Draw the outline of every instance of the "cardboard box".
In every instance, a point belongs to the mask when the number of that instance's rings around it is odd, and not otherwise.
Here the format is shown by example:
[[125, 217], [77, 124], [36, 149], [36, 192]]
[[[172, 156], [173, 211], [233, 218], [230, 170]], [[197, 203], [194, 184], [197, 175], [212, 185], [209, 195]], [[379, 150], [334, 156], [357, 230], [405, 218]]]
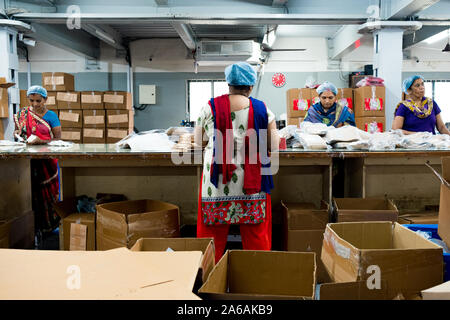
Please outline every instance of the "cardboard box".
[[49, 91], [75, 91], [74, 82], [74, 76], [70, 74], [59, 72], [43, 72], [42, 75], [42, 84], [45, 89]]
[[317, 278], [317, 283], [323, 283], [330, 282], [331, 280], [323, 264], [320, 259], [322, 247], [323, 237], [326, 225], [329, 221], [329, 214], [327, 205], [324, 202], [321, 209], [317, 209], [313, 204], [295, 203], [286, 203], [282, 202], [284, 235], [283, 236], [283, 249], [287, 251], [306, 252], [316, 252]]
[[134, 112], [131, 110], [106, 110], [106, 126], [109, 128], [133, 128], [134, 124]]
[[106, 143], [109, 144], [113, 144], [121, 140], [130, 134], [132, 132], [128, 129], [108, 129], [110, 128], [106, 129]]
[[81, 109], [80, 93], [78, 92], [57, 92], [56, 98], [58, 109]]
[[105, 129], [84, 128], [82, 130], [82, 135], [83, 135], [82, 139], [84, 144], [91, 144], [89, 143], [98, 144], [105, 144], [106, 142]]
[[293, 88], [286, 91], [287, 96], [287, 117], [292, 118], [305, 117], [307, 110], [311, 105], [311, 89], [307, 88]]
[[450, 281], [444, 283], [434, 287], [424, 290], [421, 293], [424, 301], [425, 300], [450, 300]]
[[82, 116], [82, 110], [59, 110], [59, 119], [61, 123], [61, 127], [65, 129], [66, 128], [82, 128], [83, 121]]
[[398, 219], [398, 210], [394, 203], [390, 199], [366, 198], [333, 198], [335, 208], [337, 212], [337, 222], [348, 222], [371, 221], [389, 221], [396, 222]]
[[449, 246], [450, 244], [450, 157], [442, 157], [442, 175], [440, 176], [435, 172], [438, 176], [442, 182], [440, 192], [439, 219], [438, 228], [438, 233], [442, 240]]
[[347, 106], [348, 107], [353, 110], [354, 109], [353, 96], [353, 89], [351, 88], [339, 88], [338, 91], [338, 93], [336, 97], [338, 101], [342, 104]]
[[387, 130], [385, 123], [385, 117], [356, 117], [355, 119], [356, 127], [362, 130], [370, 133], [383, 132]]
[[57, 92], [53, 91], [49, 91], [51, 92], [47, 92], [47, 100], [45, 104], [48, 109], [50, 109], [54, 110], [58, 109], [58, 105], [56, 100]]
[[103, 98], [105, 109], [123, 109], [132, 110], [133, 104], [131, 93], [127, 92], [119, 91], [109, 91], [103, 93]]
[[0, 248], [9, 248], [10, 242], [9, 240], [10, 236], [10, 231], [11, 225], [10, 221], [0, 220]]
[[82, 129], [70, 128], [62, 128], [61, 137], [62, 140], [66, 141], [70, 141], [74, 143], [81, 144], [82, 142]]
[[9, 88], [15, 85], [15, 83], [8, 82], [7, 83], [6, 78], [0, 78], [0, 118], [8, 118], [9, 116], [9, 103], [8, 88]]
[[356, 282], [334, 283], [325, 283], [318, 285], [318, 288], [316, 288], [316, 295], [315, 300], [388, 300], [387, 287], [386, 282], [382, 280], [380, 289], [369, 289], [366, 281], [358, 281]]
[[83, 127], [86, 128], [105, 128], [105, 110], [84, 110], [82, 111], [83, 117]]
[[[427, 211], [423, 212], [403, 214], [399, 217], [399, 223], [404, 224], [438, 224], [439, 220], [439, 216], [438, 212], [434, 211]], [[402, 219], [401, 221], [400, 223], [400, 218]]]
[[377, 86], [364, 86], [354, 90], [354, 109], [355, 117], [385, 117], [385, 87]]
[[107, 251], [66, 251], [44, 250], [22, 250], [0, 249], [0, 269], [6, 271], [0, 273], [0, 300], [137, 300], [200, 300], [192, 291], [202, 254], [200, 251], [182, 252], [133, 252], [123, 247]]
[[196, 282], [194, 286], [194, 292], [198, 291], [200, 287], [207, 279], [215, 264], [215, 251], [213, 238], [140, 238], [130, 250], [133, 251], [165, 251], [170, 249], [176, 252], [183, 251], [201, 251], [203, 254], [199, 267], [199, 271]]
[[443, 279], [443, 251], [439, 246], [397, 223], [389, 222], [353, 222], [351, 223], [332, 223], [328, 224], [325, 231], [321, 258], [329, 274], [334, 282], [348, 282], [365, 281], [369, 279], [373, 279], [374, 275], [380, 277], [381, 281], [386, 281], [389, 300], [400, 294], [407, 298], [417, 295], [420, 291], [442, 283]]
[[[27, 90], [20, 90], [20, 109], [27, 107], [29, 105], [29, 101], [27, 95]], [[47, 106], [47, 103], [46, 104]]]
[[104, 109], [103, 94], [103, 92], [97, 91], [83, 91], [80, 98], [81, 100], [81, 108], [84, 109], [95, 110], [99, 110]]
[[300, 123], [305, 119], [302, 117], [300, 118], [287, 118], [287, 125], [295, 125], [299, 128], [300, 127]]
[[315, 253], [264, 251], [231, 250], [226, 252], [214, 268], [206, 282], [199, 290], [199, 297], [206, 299], [234, 300], [297, 299], [313, 299], [316, 281], [315, 277], [316, 273]]
[[320, 102], [319, 94], [318, 94], [316, 89], [310, 89], [311, 99], [310, 107], [311, 106], [315, 104]]
[[174, 238], [180, 236], [179, 223], [179, 208], [172, 204], [160, 201], [152, 200], [137, 200], [133, 201], [125, 201], [103, 204], [97, 206], [97, 250], [106, 250], [119, 247], [126, 247], [131, 248], [139, 238], [144, 238], [160, 237], [167, 238]]

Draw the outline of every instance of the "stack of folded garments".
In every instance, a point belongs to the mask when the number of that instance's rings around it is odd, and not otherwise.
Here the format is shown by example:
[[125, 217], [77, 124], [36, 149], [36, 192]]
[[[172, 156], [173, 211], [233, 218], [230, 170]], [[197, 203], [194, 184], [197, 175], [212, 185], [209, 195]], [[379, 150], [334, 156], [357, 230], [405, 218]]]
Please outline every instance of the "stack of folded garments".
[[328, 148], [326, 143], [325, 140], [318, 135], [314, 135], [305, 133], [298, 133], [298, 139], [304, 149], [315, 150], [323, 150]]
[[384, 79], [378, 77], [368, 76], [360, 80], [356, 85], [357, 87], [372, 86], [384, 86]]

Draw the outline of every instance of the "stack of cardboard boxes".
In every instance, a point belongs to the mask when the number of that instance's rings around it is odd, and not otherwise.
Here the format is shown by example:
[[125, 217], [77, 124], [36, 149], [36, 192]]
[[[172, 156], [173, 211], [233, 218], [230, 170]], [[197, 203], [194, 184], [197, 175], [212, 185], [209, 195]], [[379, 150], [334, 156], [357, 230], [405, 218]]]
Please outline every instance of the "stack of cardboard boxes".
[[386, 131], [385, 112], [385, 87], [379, 86], [366, 86], [354, 89], [354, 102], [355, 107], [354, 109], [356, 126], [360, 129], [372, 133]]
[[[320, 101], [318, 94], [316, 89], [306, 88], [292, 88], [287, 91], [287, 125], [297, 125], [298, 128], [305, 117], [309, 108]], [[337, 98], [339, 102], [347, 106], [351, 109], [353, 109], [353, 89], [349, 88], [339, 88], [338, 91]]]
[[9, 88], [15, 85], [15, 83], [10, 83], [6, 81], [6, 78], [0, 77], [0, 140], [4, 140], [4, 132], [3, 119], [8, 118], [9, 116], [9, 105], [8, 88]]
[[[74, 76], [70, 74], [57, 72], [55, 73], [42, 73], [42, 80], [43, 86], [48, 90], [48, 98], [46, 104], [47, 108], [57, 113], [61, 123], [62, 129], [62, 140], [85, 144], [94, 143], [98, 144], [111, 143], [116, 143], [125, 137], [133, 131], [134, 123], [134, 118], [131, 93], [119, 91], [110, 91], [106, 92], [96, 91], [88, 91], [78, 92], [74, 91]], [[20, 94], [21, 108], [28, 105], [26, 90], [21, 90]]]

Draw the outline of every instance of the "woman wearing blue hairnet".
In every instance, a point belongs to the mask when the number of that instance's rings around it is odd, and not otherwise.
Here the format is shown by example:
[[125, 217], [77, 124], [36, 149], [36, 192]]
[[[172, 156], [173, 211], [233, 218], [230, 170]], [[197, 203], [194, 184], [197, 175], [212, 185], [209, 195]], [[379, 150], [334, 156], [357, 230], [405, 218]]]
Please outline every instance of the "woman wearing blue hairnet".
[[309, 122], [326, 124], [328, 126], [340, 127], [344, 125], [350, 125], [355, 126], [355, 121], [354, 116], [350, 108], [339, 103], [336, 98], [338, 91], [335, 85], [329, 82], [325, 82], [316, 89], [316, 90], [319, 95], [320, 101], [307, 110], [307, 114], [304, 120]]
[[240, 62], [229, 66], [225, 70], [226, 80], [229, 86], [229, 93], [212, 99], [202, 109], [195, 128], [196, 143], [202, 141], [203, 136], [208, 141], [204, 155], [202, 179], [200, 186], [197, 226], [197, 238], [214, 238], [217, 262], [223, 254], [226, 246], [230, 224], [240, 225], [243, 249], [252, 250], [271, 250], [271, 232], [272, 224], [270, 190], [274, 187], [269, 162], [267, 161], [268, 151], [277, 149], [279, 144], [274, 115], [263, 102], [249, 96], [258, 76], [252, 66], [245, 62]]
[[[59, 216], [54, 212], [52, 204], [58, 200], [59, 190], [58, 168], [56, 159], [32, 159], [30, 163], [31, 167], [32, 197], [32, 206], [35, 216], [35, 228], [38, 236], [54, 230], [59, 225]], [[61, 139], [61, 125], [57, 115], [52, 111], [47, 109], [45, 105], [47, 98], [47, 93], [46, 89], [40, 86], [33, 86], [28, 89], [27, 94], [29, 106], [21, 109], [14, 117], [15, 123], [15, 134], [20, 137], [29, 144], [44, 144], [56, 139]]]
[[435, 128], [437, 128], [440, 133], [450, 135], [450, 131], [446, 127], [440, 115], [441, 111], [436, 102], [432, 99], [425, 96], [424, 78], [419, 75], [414, 75], [404, 80], [403, 85], [403, 90], [405, 94], [408, 94], [410, 98], [400, 102], [397, 106], [395, 112], [395, 116], [392, 129], [402, 129], [404, 134], [409, 134], [417, 132], [430, 132], [435, 134]]

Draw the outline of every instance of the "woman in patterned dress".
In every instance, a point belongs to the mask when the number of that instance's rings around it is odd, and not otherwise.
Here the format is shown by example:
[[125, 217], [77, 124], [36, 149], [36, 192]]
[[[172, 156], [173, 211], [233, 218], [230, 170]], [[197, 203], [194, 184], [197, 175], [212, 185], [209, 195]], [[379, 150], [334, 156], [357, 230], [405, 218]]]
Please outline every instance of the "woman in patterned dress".
[[404, 80], [403, 85], [403, 91], [410, 96], [410, 98], [400, 102], [395, 111], [395, 116], [392, 129], [402, 129], [404, 134], [411, 134], [417, 132], [430, 132], [435, 134], [435, 129], [436, 127], [441, 134], [450, 134], [450, 132], [446, 127], [440, 115], [441, 111], [436, 102], [432, 99], [425, 96], [424, 78], [419, 75], [414, 75]]
[[262, 101], [249, 97], [257, 78], [255, 70], [247, 63], [239, 62], [226, 68], [225, 73], [229, 88], [229, 94], [211, 99], [202, 109], [195, 128], [196, 141], [207, 141], [204, 155], [202, 179], [199, 197], [199, 205], [197, 227], [197, 238], [214, 237], [217, 262], [224, 253], [230, 224], [240, 224], [243, 249], [252, 250], [270, 250], [272, 224], [270, 191], [273, 187], [268, 151], [277, 149], [279, 144], [274, 115]]

